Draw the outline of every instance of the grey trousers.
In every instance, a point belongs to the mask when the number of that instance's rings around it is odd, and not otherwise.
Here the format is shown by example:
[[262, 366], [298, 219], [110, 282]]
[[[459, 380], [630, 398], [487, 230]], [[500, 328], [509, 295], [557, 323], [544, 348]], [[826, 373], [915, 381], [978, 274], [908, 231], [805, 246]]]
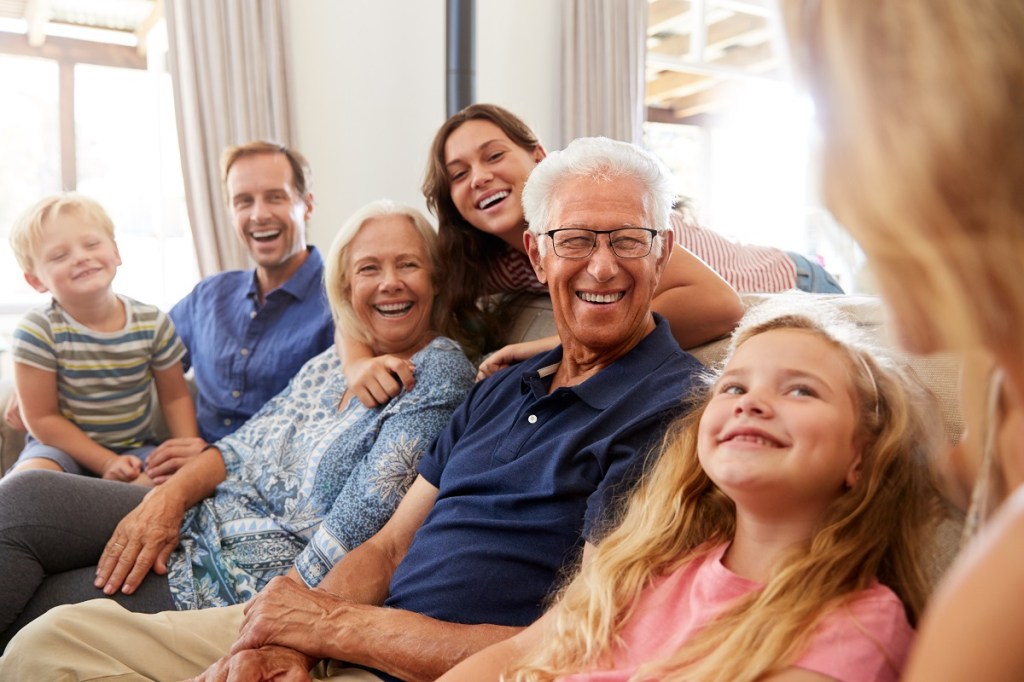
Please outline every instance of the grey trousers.
[[[27, 470], [0, 479], [0, 652], [22, 627], [54, 606], [80, 602], [105, 596], [93, 583], [96, 565], [104, 547], [120, 520], [140, 503], [148, 489], [140, 486], [50, 471]], [[150, 572], [133, 595], [118, 594], [110, 597], [132, 611], [150, 613], [175, 609], [166, 578]]]

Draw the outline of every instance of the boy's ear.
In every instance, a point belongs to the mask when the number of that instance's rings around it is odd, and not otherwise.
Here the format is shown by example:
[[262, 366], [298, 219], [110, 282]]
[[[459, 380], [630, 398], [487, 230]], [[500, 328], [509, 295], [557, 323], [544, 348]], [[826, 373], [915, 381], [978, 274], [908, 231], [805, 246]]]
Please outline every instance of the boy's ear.
[[24, 276], [25, 281], [35, 290], [40, 293], [45, 293], [49, 290], [44, 283], [37, 277], [33, 274], [25, 271]]
[[119, 251], [116, 241], [114, 241], [113, 244], [114, 248], [114, 252], [116, 259], [116, 265], [120, 267], [123, 263]]

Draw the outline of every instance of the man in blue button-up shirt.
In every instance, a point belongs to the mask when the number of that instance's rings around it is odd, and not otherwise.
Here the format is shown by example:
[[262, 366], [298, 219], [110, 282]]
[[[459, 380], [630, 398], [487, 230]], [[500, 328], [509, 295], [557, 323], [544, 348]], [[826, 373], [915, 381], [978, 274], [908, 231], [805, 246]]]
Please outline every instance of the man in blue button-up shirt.
[[[223, 272], [204, 279], [169, 313], [188, 351], [184, 365], [194, 367], [197, 417], [203, 440], [211, 443], [234, 431], [283, 388], [306, 361], [331, 345], [334, 329], [323, 285], [323, 259], [315, 247], [306, 244], [306, 222], [313, 212], [313, 196], [309, 188], [309, 165], [298, 152], [273, 143], [255, 142], [225, 150], [222, 161], [225, 194], [237, 236], [245, 245], [257, 267], [253, 270]], [[195, 439], [165, 443], [148, 461], [157, 474], [166, 474], [206, 444]]]

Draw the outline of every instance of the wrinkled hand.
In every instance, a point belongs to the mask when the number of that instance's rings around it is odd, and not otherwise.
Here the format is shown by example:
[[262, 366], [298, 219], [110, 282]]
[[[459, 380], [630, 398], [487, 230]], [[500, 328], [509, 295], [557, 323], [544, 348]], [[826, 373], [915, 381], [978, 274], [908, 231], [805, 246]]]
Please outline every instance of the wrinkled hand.
[[311, 679], [308, 671], [317, 661], [296, 651], [282, 647], [271, 646], [253, 650], [246, 650], [223, 657], [200, 675], [194, 678], [194, 682], [261, 682], [265, 681], [278, 682], [305, 682]]
[[349, 388], [365, 407], [371, 408], [383, 405], [399, 394], [403, 387], [410, 391], [415, 385], [414, 373], [415, 367], [412, 362], [390, 355], [382, 355], [371, 358], [346, 362], [343, 371]]
[[343, 610], [351, 603], [325, 591], [310, 589], [296, 580], [285, 576], [275, 578], [252, 600], [246, 604], [244, 619], [231, 653], [273, 645], [294, 649], [317, 658], [335, 657], [325, 650], [326, 642], [317, 640], [314, 631], [317, 625], [329, 622], [330, 616]]
[[138, 478], [142, 471], [143, 465], [141, 459], [136, 456], [127, 454], [123, 455], [119, 455], [108, 461], [102, 472], [102, 479], [111, 480], [126, 482], [131, 482]]
[[4, 420], [7, 425], [16, 431], [23, 432], [27, 432], [27, 428], [22, 419], [20, 409], [20, 405], [17, 397], [17, 393], [13, 391], [4, 412]]
[[126, 594], [134, 592], [151, 568], [158, 574], [167, 574], [166, 561], [179, 542], [180, 527], [184, 513], [184, 505], [162, 494], [162, 488], [155, 488], [143, 499], [142, 503], [123, 518], [114, 531], [99, 560], [94, 585], [110, 596], [119, 589]]
[[192, 459], [200, 454], [207, 445], [206, 441], [198, 437], [189, 437], [185, 438], [172, 438], [163, 442], [154, 449], [146, 459], [145, 472], [153, 481], [157, 485], [164, 483], [168, 478]]
[[507, 345], [489, 355], [479, 366], [476, 380], [479, 381], [505, 368], [530, 358], [537, 354], [552, 349], [558, 342], [557, 337], [548, 337], [541, 339]]

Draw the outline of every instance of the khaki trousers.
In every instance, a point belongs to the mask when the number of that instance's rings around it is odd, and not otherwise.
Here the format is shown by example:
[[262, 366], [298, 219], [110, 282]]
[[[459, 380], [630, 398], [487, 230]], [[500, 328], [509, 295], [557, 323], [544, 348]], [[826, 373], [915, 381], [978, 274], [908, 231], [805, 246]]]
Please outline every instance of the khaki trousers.
[[[115, 680], [121, 682], [169, 682], [187, 679], [198, 675], [228, 652], [242, 624], [243, 606], [189, 611], [175, 611], [156, 614], [137, 614], [128, 611], [111, 600], [98, 599], [78, 604], [54, 608], [27, 626], [11, 641], [0, 660], [0, 680], [42, 680], [65, 682], [92, 680]], [[319, 665], [312, 671], [314, 679], [344, 682], [379, 682], [379, 678], [365, 670], [341, 667], [332, 661], [328, 666]]]

